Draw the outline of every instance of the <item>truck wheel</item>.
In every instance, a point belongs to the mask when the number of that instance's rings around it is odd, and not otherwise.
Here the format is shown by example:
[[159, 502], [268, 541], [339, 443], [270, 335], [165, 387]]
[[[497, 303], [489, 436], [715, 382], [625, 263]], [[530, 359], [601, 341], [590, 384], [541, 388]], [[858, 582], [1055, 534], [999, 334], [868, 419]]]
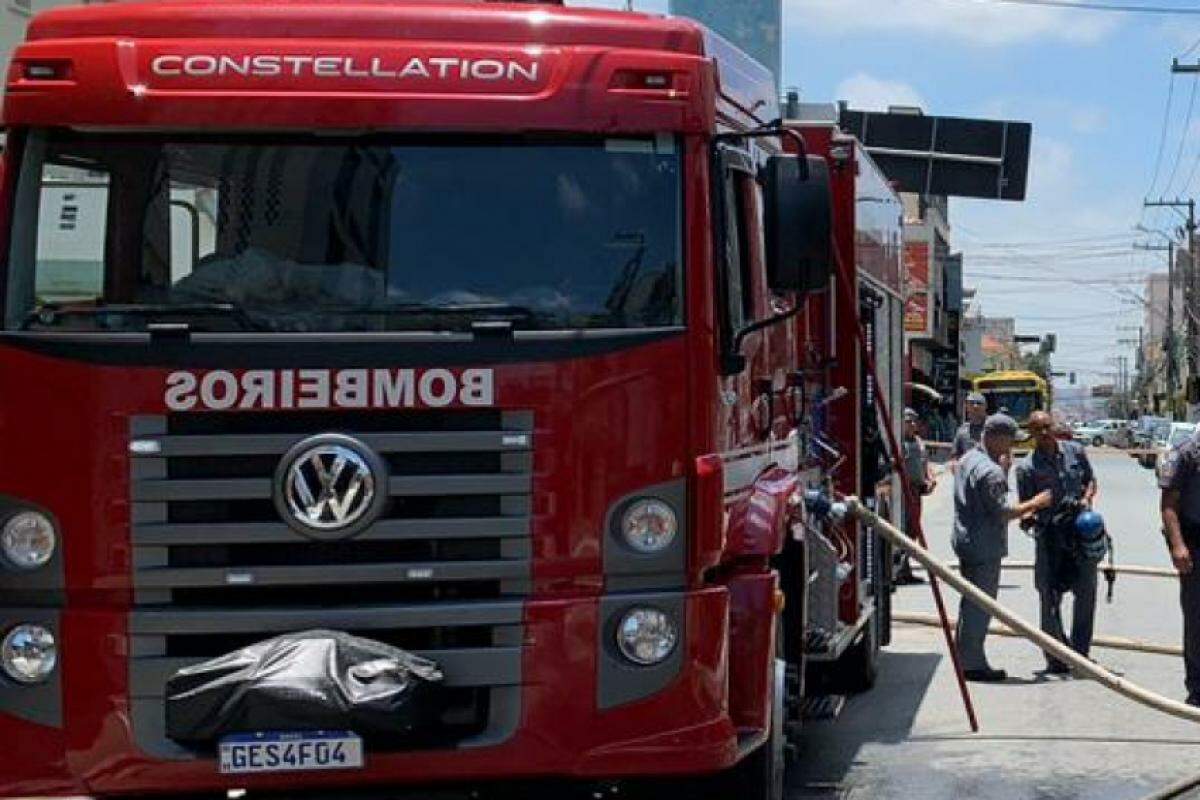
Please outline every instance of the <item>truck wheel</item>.
[[880, 625], [880, 610], [878, 606], [871, 619], [865, 624], [857, 642], [845, 652], [835, 665], [833, 675], [839, 689], [849, 693], [862, 693], [873, 687], [877, 678], [880, 647], [879, 629]]
[[768, 737], [758, 748], [722, 776], [723, 780], [715, 781], [717, 793], [708, 800], [728, 800], [731, 796], [742, 800], [783, 800], [785, 789], [785, 768], [787, 760], [787, 662], [783, 655], [786, 651], [781, 620], [777, 617], [775, 623], [776, 645]]
[[786, 748], [787, 740], [785, 729], [786, 663], [782, 658], [776, 658], [774, 665], [774, 675], [769, 736], [765, 742], [731, 771], [728, 784], [729, 792], [722, 797], [738, 796], [741, 800], [783, 800], [785, 789], [785, 769], [787, 754]]
[[1091, 444], [1095, 447], [1101, 447], [1104, 443], [1103, 437], [1097, 436], [1092, 439]]

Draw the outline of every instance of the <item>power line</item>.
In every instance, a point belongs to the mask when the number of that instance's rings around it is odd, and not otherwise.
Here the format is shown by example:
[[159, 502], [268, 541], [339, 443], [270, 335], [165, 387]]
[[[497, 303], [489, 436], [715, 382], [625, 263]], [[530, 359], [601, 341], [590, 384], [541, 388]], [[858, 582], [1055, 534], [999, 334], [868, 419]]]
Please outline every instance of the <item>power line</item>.
[[1006, 249], [1043, 246], [1050, 247], [1081, 243], [1131, 239], [1136, 236], [1136, 232], [1108, 233], [1096, 233], [1066, 238], [1055, 238], [1021, 241], [988, 241], [981, 239], [979, 235], [967, 231], [957, 222], [954, 227], [955, 233], [967, 233], [967, 237], [977, 240], [971, 243], [971, 247], [998, 248]]
[[1018, 5], [1027, 6], [1057, 8], [1076, 10], [1163, 15], [1200, 15], [1200, 7], [1184, 8], [1165, 6], [1132, 5], [1123, 3], [1107, 2], [1074, 2], [1070, 0], [981, 0], [997, 4]]
[[1189, 99], [1188, 108], [1181, 131], [1180, 142], [1175, 161], [1165, 187], [1163, 194], [1171, 194], [1171, 189], [1185, 150], [1185, 146], [1189, 139], [1189, 131], [1194, 109], [1198, 85], [1200, 85], [1200, 78], [1194, 74]]
[[[1171, 72], [1168, 83], [1168, 94], [1157, 153], [1151, 183], [1145, 195], [1146, 199], [1153, 194], [1159, 179], [1164, 151], [1169, 128], [1175, 81], [1175, 74]], [[1144, 222], [1145, 210], [1143, 206], [1141, 218]]]

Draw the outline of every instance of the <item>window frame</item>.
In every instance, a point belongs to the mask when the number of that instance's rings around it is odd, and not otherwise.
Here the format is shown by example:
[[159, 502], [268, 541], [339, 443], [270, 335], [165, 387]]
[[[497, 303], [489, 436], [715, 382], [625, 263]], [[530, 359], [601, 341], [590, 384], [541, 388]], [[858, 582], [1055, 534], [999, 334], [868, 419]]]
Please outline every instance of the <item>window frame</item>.
[[[553, 148], [557, 146], [574, 147], [597, 145], [602, 147], [612, 139], [671, 141], [678, 168], [672, 198], [676, 208], [673, 236], [675, 256], [675, 321], [662, 325], [613, 328], [617, 330], [686, 329], [689, 324], [689, 267], [690, 243], [688, 235], [688, 167], [690, 160], [686, 137], [668, 130], [656, 135], [585, 135], [545, 133], [517, 134], [457, 134], [446, 137], [422, 134], [380, 133], [373, 137], [346, 137], [347, 141], [360, 145], [367, 138], [376, 138], [393, 146], [444, 144], [448, 148], [461, 145], [486, 144]], [[52, 129], [32, 129], [24, 138], [30, 146], [24, 147], [15, 167], [16, 176], [10, 227], [18, 211], [29, 208], [29, 194], [33, 195], [33, 224], [21, 227], [31, 232], [34, 249], [30, 255], [17, 248], [15, 238], [10, 238], [0, 255], [5, 275], [0, 289], [4, 311], [3, 331], [17, 332], [32, 303], [25, 302], [37, 277], [36, 269], [26, 276], [30, 291], [12, 281], [11, 275], [18, 262], [31, 258], [36, 266], [36, 235], [42, 223], [37, 207], [41, 194], [45, 165], [64, 162], [48, 159], [47, 153], [53, 146]], [[287, 132], [262, 134], [183, 132], [171, 138], [171, 142], [255, 143], [276, 144], [287, 142], [322, 144], [336, 143], [340, 137], [315, 137]], [[105, 276], [123, 230], [138, 231], [138, 239], [145, 242], [145, 215], [138, 225], [107, 224], [104, 232]], [[120, 201], [111, 181], [106, 217], [111, 219]], [[133, 131], [110, 134], [115, 139], [121, 141], [155, 135]], [[544, 329], [550, 331], [590, 331], [608, 328], [562, 326]], [[177, 203], [170, 200], [167, 204], [168, 225], [171, 210], [179, 208]], [[413, 333], [404, 329], [377, 333]], [[95, 136], [98, 142], [109, 133]], [[112, 291], [106, 282], [105, 293]], [[139, 260], [139, 270], [146, 265]]]
[[[756, 309], [755, 296], [754, 227], [748, 224], [752, 209], [735, 195], [742, 187], [741, 181], [748, 181], [755, 191], [759, 191], [757, 172], [751, 150], [719, 143], [714, 149], [712, 185], [713, 200], [712, 211], [714, 238], [714, 265], [720, 341], [724, 352], [729, 352], [738, 331], [754, 320]], [[734, 303], [734, 282], [732, 278], [736, 275], [737, 288], [741, 291], [740, 303]], [[741, 231], [750, 250], [743, 254]]]

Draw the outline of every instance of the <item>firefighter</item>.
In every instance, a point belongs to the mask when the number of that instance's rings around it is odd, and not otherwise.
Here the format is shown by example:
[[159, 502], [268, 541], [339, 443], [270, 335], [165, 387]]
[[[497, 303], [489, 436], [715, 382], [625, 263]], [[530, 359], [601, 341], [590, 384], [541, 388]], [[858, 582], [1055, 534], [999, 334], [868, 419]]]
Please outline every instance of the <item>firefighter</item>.
[[1195, 563], [1200, 556], [1200, 432], [1169, 452], [1162, 469], [1160, 481], [1163, 529], [1172, 561], [1180, 576], [1180, 600], [1182, 608], [1185, 673], [1187, 703], [1200, 707], [1200, 573]]
[[[1053, 420], [1046, 411], [1035, 411], [1030, 418], [1027, 426], [1035, 441], [1034, 449], [1016, 464], [1016, 478], [1019, 500], [1029, 500], [1043, 490], [1052, 492], [1053, 504], [1028, 520], [1036, 538], [1035, 583], [1040, 599], [1040, 623], [1042, 631], [1068, 645], [1083, 657], [1088, 657], [1093, 632], [1097, 584], [1096, 560], [1083, 547], [1076, 525], [1080, 514], [1093, 506], [1098, 484], [1084, 447], [1078, 443], [1061, 441], [1055, 437]], [[1074, 595], [1070, 638], [1066, 636], [1062, 620], [1062, 600], [1066, 591]], [[1069, 674], [1069, 666], [1047, 654], [1047, 672], [1051, 674]]]
[[[980, 444], [966, 453], [959, 462], [955, 478], [953, 544], [963, 576], [994, 599], [998, 592], [1002, 559], [1008, 554], [1008, 522], [1048, 507], [1052, 501], [1052, 494], [1045, 490], [1030, 500], [1014, 505], [1009, 499], [1008, 481], [1000, 462], [1010, 457], [1012, 445], [1018, 434], [1016, 422], [1008, 416], [997, 414], [987, 418], [983, 426]], [[965, 677], [971, 681], [997, 682], [1007, 679], [1007, 672], [989, 667], [984, 647], [991, 615], [964, 597], [960, 602], [957, 639]]]
[[[906, 481], [912, 492], [913, 510], [916, 520], [910, 523], [910, 535], [915, 535], [916, 524], [921, 518], [923, 496], [930, 494], [936, 486], [936, 478], [931, 468], [925, 443], [918, 435], [918, 414], [911, 408], [905, 408], [903, 416], [903, 435], [900, 447], [902, 452], [902, 465]], [[895, 573], [895, 583], [903, 585], [923, 582], [913, 573], [909, 553], [901, 551], [897, 555], [898, 562]]]
[[951, 460], [953, 468], [962, 457], [980, 442], [984, 423], [987, 415], [986, 410], [986, 400], [982, 394], [977, 392], [972, 392], [967, 397], [965, 403], [965, 421], [958, 429], [954, 437], [952, 445]]

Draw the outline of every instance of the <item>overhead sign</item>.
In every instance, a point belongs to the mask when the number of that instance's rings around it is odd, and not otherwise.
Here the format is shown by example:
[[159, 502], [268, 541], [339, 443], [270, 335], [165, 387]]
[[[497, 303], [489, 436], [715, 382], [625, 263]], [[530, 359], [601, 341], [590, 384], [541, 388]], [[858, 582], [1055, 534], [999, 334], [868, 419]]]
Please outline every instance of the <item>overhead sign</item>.
[[958, 391], [960, 370], [959, 358], [956, 351], [937, 353], [934, 358], [934, 388], [947, 399], [954, 400]]
[[1025, 200], [1032, 131], [1031, 123], [950, 117], [939, 117], [908, 113], [867, 112], [843, 108], [840, 115], [840, 127], [860, 140], [886, 175], [900, 186], [901, 191], [930, 195], [1020, 201]]

